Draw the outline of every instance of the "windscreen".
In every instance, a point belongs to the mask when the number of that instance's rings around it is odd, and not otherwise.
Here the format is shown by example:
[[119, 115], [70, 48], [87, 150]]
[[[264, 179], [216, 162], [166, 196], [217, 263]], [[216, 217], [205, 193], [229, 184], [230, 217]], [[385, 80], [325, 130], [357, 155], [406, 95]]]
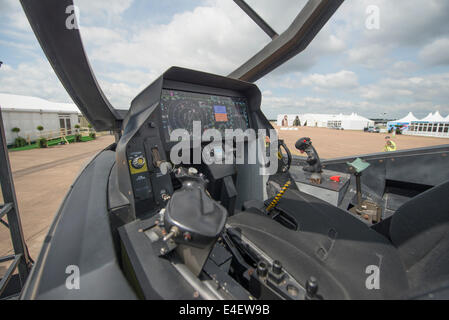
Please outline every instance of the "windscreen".
[[248, 110], [247, 99], [243, 97], [233, 97], [207, 94], [175, 90], [164, 89], [162, 92], [161, 101], [162, 124], [164, 128], [166, 141], [169, 141], [171, 132], [176, 129], [186, 129], [191, 136], [193, 132], [193, 121], [200, 121], [202, 132], [208, 129], [218, 129], [224, 138], [225, 129], [242, 129], [243, 131], [249, 128]]

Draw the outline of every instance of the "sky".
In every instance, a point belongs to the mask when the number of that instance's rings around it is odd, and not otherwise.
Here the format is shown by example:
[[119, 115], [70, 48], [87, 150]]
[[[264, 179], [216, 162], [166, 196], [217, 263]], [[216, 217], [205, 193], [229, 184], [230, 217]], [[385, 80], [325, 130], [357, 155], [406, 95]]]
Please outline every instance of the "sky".
[[[309, 46], [301, 53], [268, 75], [256, 82], [263, 94], [262, 110], [270, 120], [283, 113], [356, 113], [372, 118], [401, 118], [411, 111], [419, 118], [437, 110], [444, 116], [449, 115], [449, 0], [346, 0]], [[114, 107], [127, 110], [132, 99], [170, 66], [180, 66], [223, 75], [230, 73], [270, 42], [270, 38], [231, 0], [110, 0], [106, 1], [74, 0], [79, 10], [79, 23], [85, 49], [100, 86]], [[0, 61], [4, 62], [0, 70], [0, 92], [34, 96], [57, 102], [72, 102], [47, 61], [31, 29], [18, 0], [0, 0]], [[304, 5], [307, 0], [246, 0], [279, 34], [287, 28]]]

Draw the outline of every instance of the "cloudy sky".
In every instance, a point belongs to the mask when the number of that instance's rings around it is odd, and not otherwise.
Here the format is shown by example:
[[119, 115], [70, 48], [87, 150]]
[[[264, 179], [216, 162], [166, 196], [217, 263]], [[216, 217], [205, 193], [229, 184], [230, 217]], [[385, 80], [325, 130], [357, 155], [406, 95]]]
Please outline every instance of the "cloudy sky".
[[[268, 118], [275, 118], [278, 113], [348, 113], [355, 112], [373, 118], [383, 117], [392, 118], [404, 116], [410, 110], [419, 118], [437, 110], [445, 117], [449, 112], [449, 0], [346, 0], [329, 22], [306, 50], [264, 78], [256, 82], [263, 93], [262, 108]], [[126, 109], [134, 96], [170, 66], [176, 65], [224, 75], [228, 74], [271, 41], [241, 10], [232, 0], [110, 0], [106, 1], [74, 0], [80, 11], [80, 29], [89, 58], [102, 89], [115, 107]], [[4, 63], [0, 70], [0, 92], [36, 96], [58, 102], [72, 102], [54, 74], [39, 45], [17, 0], [0, 0], [0, 60]], [[304, 4], [306, 0], [246, 0], [279, 34], [285, 30]], [[379, 28], [366, 28], [366, 21], [372, 21], [366, 9], [374, 4], [379, 10]]]

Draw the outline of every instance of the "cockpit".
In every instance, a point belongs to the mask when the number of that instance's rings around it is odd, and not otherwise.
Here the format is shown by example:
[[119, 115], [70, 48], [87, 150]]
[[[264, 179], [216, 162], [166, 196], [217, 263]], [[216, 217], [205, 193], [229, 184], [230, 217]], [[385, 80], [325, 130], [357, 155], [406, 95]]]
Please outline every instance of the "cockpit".
[[[298, 139], [297, 148], [308, 152], [310, 165], [290, 171], [291, 154], [287, 147], [278, 148], [283, 142], [268, 134], [272, 128], [260, 110], [260, 93], [255, 85], [236, 80], [180, 68], [171, 68], [134, 100], [116, 151], [116, 161], [109, 182], [117, 181], [118, 188], [111, 188], [110, 199], [122, 198], [124, 202], [109, 206], [112, 213], [117, 210], [118, 224], [114, 225], [129, 279], [137, 279], [135, 290], [144, 298], [176, 298], [180, 292], [193, 290], [206, 299], [364, 299], [397, 297], [408, 290], [409, 284], [398, 245], [347, 212], [339, 208], [315, 191], [315, 196], [301, 191], [306, 189], [300, 182], [305, 179], [312, 185], [326, 191], [321, 179], [328, 181], [309, 138]], [[368, 290], [366, 286], [367, 266], [381, 266], [383, 286], [378, 290]], [[178, 289], [155, 293], [154, 288], [161, 277], [169, 281], [163, 286]], [[346, 195], [348, 179], [343, 178], [335, 192], [339, 198]], [[275, 140], [276, 146], [274, 157], [267, 157]], [[236, 157], [237, 148], [245, 151], [243, 156]], [[275, 161], [275, 171], [267, 170]], [[251, 153], [259, 153], [252, 161]], [[398, 228], [390, 236], [394, 240]], [[246, 133], [253, 130], [253, 137]], [[150, 263], [147, 256], [153, 256]]]
[[[66, 18], [63, 13], [72, 1], [21, 1], [38, 39], [55, 71], [75, 103], [96, 129], [114, 131], [116, 142], [96, 155], [81, 172], [61, 205], [21, 295], [25, 299], [292, 299], [388, 299], [448, 296], [449, 245], [448, 218], [449, 171], [447, 165], [448, 146], [400, 152], [387, 155], [374, 154], [355, 159], [335, 159], [322, 163], [310, 137], [299, 137], [295, 147], [308, 158], [295, 158], [260, 109], [262, 97], [259, 88], [253, 83], [305, 49], [343, 1], [310, 0], [285, 32], [278, 35], [242, 1], [238, 2], [273, 40], [227, 77], [178, 67], [170, 68], [134, 98], [126, 115], [112, 107], [99, 87], [84, 51], [79, 31], [65, 28]], [[82, 285], [77, 291], [66, 288], [66, 266], [78, 266]], [[427, 170], [430, 161], [435, 171]]]

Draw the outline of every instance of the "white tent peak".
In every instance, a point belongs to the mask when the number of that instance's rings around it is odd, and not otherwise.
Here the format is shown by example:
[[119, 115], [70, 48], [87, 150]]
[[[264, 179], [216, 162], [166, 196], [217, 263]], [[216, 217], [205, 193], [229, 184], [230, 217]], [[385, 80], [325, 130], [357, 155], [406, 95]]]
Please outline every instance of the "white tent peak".
[[440, 111], [436, 111], [433, 116], [434, 121], [444, 121], [444, 117], [442, 117], [440, 113], [438, 112]]
[[434, 122], [444, 121], [446, 119], [442, 117], [438, 111], [434, 112], [436, 113], [429, 113], [425, 118], [421, 119], [421, 121], [425, 121]]
[[415, 117], [412, 112], [409, 112], [406, 116], [402, 118], [395, 121], [396, 122], [407, 122], [416, 121], [419, 119]]
[[432, 121], [433, 115], [433, 113], [431, 112], [424, 118], [420, 120], [423, 121]]

